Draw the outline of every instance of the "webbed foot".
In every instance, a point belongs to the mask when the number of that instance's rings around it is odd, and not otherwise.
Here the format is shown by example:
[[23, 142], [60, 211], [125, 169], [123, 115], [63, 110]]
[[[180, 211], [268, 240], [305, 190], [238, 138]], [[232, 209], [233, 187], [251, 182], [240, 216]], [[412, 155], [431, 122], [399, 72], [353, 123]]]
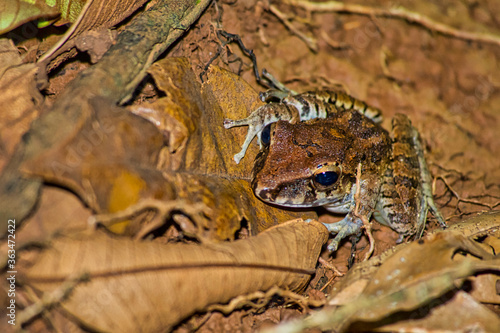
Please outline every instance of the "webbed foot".
[[328, 250], [332, 252], [337, 250], [339, 245], [340, 241], [350, 235], [358, 233], [361, 228], [363, 224], [359, 218], [353, 218], [349, 213], [345, 218], [338, 222], [329, 224], [323, 223], [329, 231], [331, 233], [336, 233], [335, 237], [328, 246]]

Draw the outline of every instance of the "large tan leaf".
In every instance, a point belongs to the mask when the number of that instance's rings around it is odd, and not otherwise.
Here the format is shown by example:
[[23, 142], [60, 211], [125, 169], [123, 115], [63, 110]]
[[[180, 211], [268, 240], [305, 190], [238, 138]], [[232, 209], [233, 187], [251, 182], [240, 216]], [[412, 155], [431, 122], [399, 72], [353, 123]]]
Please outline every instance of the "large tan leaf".
[[[137, 85], [144, 77], [145, 71], [157, 56], [182, 34], [183, 30], [171, 28], [181, 25], [188, 26], [197, 18], [209, 3], [205, 0], [199, 3], [195, 1], [174, 1], [166, 0], [156, 2], [132, 21], [130, 25], [118, 36], [116, 42], [98, 63], [78, 75], [57, 98], [52, 106], [32, 123], [31, 127], [15, 150], [13, 155], [0, 176], [0, 196], [3, 203], [0, 207], [0, 215], [15, 218], [20, 224], [32, 210], [37, 201], [42, 180], [37, 177], [28, 177], [21, 173], [22, 164], [71, 141], [76, 130], [86, 123], [94, 112], [89, 100], [99, 95], [115, 104], [130, 97]], [[6, 218], [0, 221], [0, 233], [5, 234], [7, 227]], [[154, 21], [154, 29], [145, 28], [150, 26]], [[86, 144], [83, 149], [89, 149]], [[65, 161], [71, 164], [73, 160]], [[111, 173], [111, 169], [106, 171]]]
[[33, 264], [28, 270], [20, 267], [20, 271], [26, 272], [25, 282], [37, 290], [49, 293], [60, 286], [66, 280], [86, 273], [90, 280], [76, 285], [69, 298], [62, 303], [63, 308], [86, 326], [98, 331], [129, 332], [146, 332], [167, 331], [180, 320], [212, 303], [226, 302], [236, 296], [277, 286], [292, 290], [301, 290], [313, 274], [319, 252], [329, 236], [326, 228], [317, 222], [306, 223], [299, 220], [283, 224], [251, 238], [230, 243], [205, 245], [163, 244], [155, 242], [141, 242], [109, 237], [102, 232], [58, 237], [52, 241], [50, 246], [33, 259]]
[[20, 140], [22, 135], [28, 130], [30, 124], [39, 115], [39, 107], [42, 102], [42, 97], [36, 85], [35, 76], [38, 70], [34, 64], [23, 64], [21, 58], [17, 49], [10, 40], [4, 39], [0, 39], [0, 92], [0, 105], [2, 105], [0, 121], [0, 172]]

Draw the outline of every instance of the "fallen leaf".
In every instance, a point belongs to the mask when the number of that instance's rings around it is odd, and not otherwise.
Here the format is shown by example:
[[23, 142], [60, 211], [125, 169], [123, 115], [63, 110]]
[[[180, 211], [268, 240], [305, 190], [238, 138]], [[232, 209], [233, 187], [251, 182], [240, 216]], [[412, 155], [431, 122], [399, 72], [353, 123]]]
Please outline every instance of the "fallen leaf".
[[462, 291], [457, 291], [449, 301], [444, 295], [442, 301], [447, 303], [433, 307], [433, 302], [427, 309], [423, 309], [412, 313], [409, 320], [403, 320], [394, 324], [384, 325], [378, 328], [373, 331], [389, 332], [406, 331], [435, 332], [444, 331], [465, 332], [475, 331], [480, 332], [500, 332], [500, 319], [497, 314], [490, 310], [485, 306], [479, 303], [467, 293]]
[[50, 245], [36, 257], [28, 256], [31, 263], [24, 261], [29, 268], [20, 263], [19, 272], [25, 272], [24, 281], [33, 288], [47, 295], [62, 286], [63, 282], [82, 275], [88, 276], [88, 282], [77, 283], [71, 289], [69, 297], [61, 302], [62, 308], [85, 327], [100, 331], [134, 332], [139, 331], [169, 331], [173, 325], [194, 312], [203, 310], [209, 304], [225, 302], [236, 296], [261, 290], [265, 291], [275, 286], [297, 291], [303, 288], [313, 273], [319, 253], [328, 236], [326, 228], [317, 222], [306, 223], [298, 219], [270, 229], [255, 237], [230, 243], [201, 245], [173, 244], [161, 244], [157, 242], [141, 242], [111, 237], [102, 232], [59, 236], [50, 241]]
[[[195, 1], [173, 2], [154, 2], [148, 10], [142, 12], [118, 36], [114, 45], [97, 64], [80, 73], [74, 80], [70, 82], [65, 90], [44, 113], [33, 122], [30, 130], [26, 133], [0, 176], [0, 196], [3, 203], [0, 207], [0, 215], [16, 219], [19, 224], [32, 212], [38, 198], [43, 179], [36, 177], [26, 177], [20, 170], [23, 163], [34, 159], [55, 147], [60, 147], [74, 136], [74, 131], [87, 122], [87, 118], [95, 112], [89, 104], [89, 100], [97, 96], [110, 100], [113, 104], [126, 101], [133, 93], [138, 84], [144, 77], [145, 71], [156, 57], [179, 37], [184, 30], [172, 28], [180, 25], [189, 27], [199, 16], [210, 2], [203, 0], [199, 4]], [[6, 218], [0, 224], [0, 231], [4, 236], [7, 229]], [[156, 22], [155, 29], [147, 29], [152, 21]], [[136, 37], [141, 35], [139, 43]], [[112, 174], [112, 170], [107, 170], [108, 173]], [[96, 203], [97, 199], [90, 198]]]
[[0, 120], [0, 172], [18, 144], [23, 134], [28, 130], [31, 123], [39, 114], [39, 108], [43, 100], [42, 96], [37, 88], [35, 78], [38, 68], [33, 64], [23, 64], [22, 60], [17, 49], [11, 41], [6, 39], [0, 39], [0, 92], [0, 104], [4, 106], [2, 112], [2, 116]]
[[[92, 114], [82, 120], [74, 129], [73, 134], [64, 141], [43, 152], [35, 158], [25, 163], [22, 169], [26, 174], [42, 177], [48, 182], [60, 185], [70, 189], [76, 193], [96, 212], [114, 212], [125, 208], [129, 205], [134, 203], [142, 196], [147, 196], [142, 191], [152, 191], [151, 197], [167, 199], [174, 195], [169, 195], [169, 189], [165, 186], [162, 190], [153, 185], [162, 176], [154, 172], [159, 152], [163, 146], [163, 137], [150, 122], [127, 112], [102, 98], [94, 98], [90, 103]], [[149, 179], [152, 188], [146, 189], [145, 182]], [[164, 193], [166, 197], [159, 197], [160, 192]], [[153, 171], [149, 175], [148, 170]]]

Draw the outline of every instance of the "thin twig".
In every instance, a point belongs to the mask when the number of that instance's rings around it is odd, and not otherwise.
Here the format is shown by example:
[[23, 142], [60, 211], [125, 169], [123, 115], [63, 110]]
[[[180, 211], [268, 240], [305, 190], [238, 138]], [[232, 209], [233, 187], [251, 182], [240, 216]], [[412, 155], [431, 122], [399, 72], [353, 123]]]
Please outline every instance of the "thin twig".
[[334, 273], [334, 275], [328, 280], [326, 284], [325, 283], [319, 291], [322, 292], [331, 284], [336, 277], [341, 277], [345, 275], [345, 273], [340, 272], [337, 268], [327, 261], [320, 257], [318, 260], [319, 262], [320, 263], [325, 267], [332, 270]]
[[360, 189], [361, 167], [361, 163], [359, 163], [357, 169], [356, 181], [356, 185], [355, 202], [356, 202], [354, 214], [356, 217], [361, 219], [363, 223], [363, 227], [369, 240], [370, 245], [369, 250], [366, 254], [364, 260], [365, 261], [369, 259], [373, 253], [375, 241], [371, 232], [371, 226], [366, 216], [359, 214], [360, 196]]
[[269, 11], [279, 19], [290, 31], [296, 35], [305, 42], [308, 47], [314, 52], [318, 52], [318, 47], [317, 42], [314, 38], [306, 36], [305, 34], [300, 31], [292, 24], [289, 21], [285, 14], [280, 11], [279, 11], [277, 7], [273, 5], [269, 5]]
[[338, 269], [327, 261], [320, 257], [318, 260], [321, 264], [327, 268], [332, 270], [333, 271], [335, 275], [340, 277], [345, 275], [345, 273], [340, 272]]
[[326, 31], [322, 30], [321, 30], [320, 34], [324, 41], [331, 47], [338, 50], [347, 49], [351, 47], [346, 43], [336, 41], [330, 38]]
[[411, 11], [403, 7], [391, 8], [375, 8], [361, 5], [347, 4], [336, 1], [318, 2], [314, 2], [299, 0], [285, 0], [284, 2], [293, 6], [299, 7], [310, 12], [342, 12], [363, 15], [371, 17], [378, 16], [405, 20], [411, 23], [417, 24], [431, 31], [455, 38], [467, 41], [473, 41], [487, 43], [500, 46], [500, 36], [490, 33], [482, 33], [463, 31], [435, 21], [426, 16]]
[[491, 210], [500, 205], [500, 201], [497, 202], [493, 204], [489, 204], [485, 203], [475, 200], [473, 200], [466, 198], [465, 199], [460, 196], [447, 181], [443, 176], [437, 176], [436, 179], [441, 179], [446, 187], [452, 194], [458, 200], [456, 209], [460, 211], [458, 207], [461, 202], [480, 206], [486, 207], [490, 209]]
[[307, 297], [302, 296], [291, 291], [282, 289], [276, 286], [275, 286], [265, 292], [259, 291], [244, 295], [242, 295], [232, 299], [228, 304], [215, 304], [208, 307], [207, 311], [219, 311], [225, 314], [228, 314], [241, 307], [246, 306], [256, 309], [261, 309], [272, 301], [272, 297], [275, 295], [285, 298], [289, 298], [291, 302], [295, 303], [304, 309], [310, 306], [315, 307], [319, 307], [324, 305], [327, 302], [323, 300], [312, 300]]

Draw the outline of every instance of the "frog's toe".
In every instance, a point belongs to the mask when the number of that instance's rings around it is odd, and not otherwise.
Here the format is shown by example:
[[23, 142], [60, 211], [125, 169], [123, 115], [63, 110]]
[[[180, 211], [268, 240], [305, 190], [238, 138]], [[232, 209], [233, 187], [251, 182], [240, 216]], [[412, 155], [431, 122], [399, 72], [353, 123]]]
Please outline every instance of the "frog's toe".
[[362, 221], [358, 219], [354, 219], [350, 216], [348, 214], [345, 218], [338, 222], [329, 224], [323, 223], [326, 227], [331, 233], [336, 233], [336, 236], [328, 246], [328, 251], [336, 251], [341, 240], [350, 235], [355, 234], [360, 230], [362, 225]]
[[224, 128], [228, 129], [234, 127], [247, 125], [248, 123], [246, 118], [244, 119], [236, 120], [228, 119], [224, 119], [223, 124]]
[[333, 223], [323, 223], [324, 226], [332, 233], [338, 233], [343, 229], [347, 227], [352, 224], [355, 224], [349, 216], [346, 216], [345, 218], [340, 221]]
[[240, 164], [239, 163], [243, 157], [244, 157], [246, 153], [246, 149], [243, 150], [233, 156], [233, 158], [236, 163], [236, 164]]
[[338, 249], [339, 243], [336, 239], [333, 239], [327, 247], [328, 251], [333, 252], [334, 252]]

